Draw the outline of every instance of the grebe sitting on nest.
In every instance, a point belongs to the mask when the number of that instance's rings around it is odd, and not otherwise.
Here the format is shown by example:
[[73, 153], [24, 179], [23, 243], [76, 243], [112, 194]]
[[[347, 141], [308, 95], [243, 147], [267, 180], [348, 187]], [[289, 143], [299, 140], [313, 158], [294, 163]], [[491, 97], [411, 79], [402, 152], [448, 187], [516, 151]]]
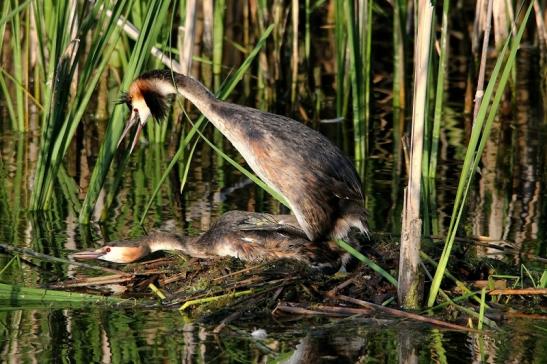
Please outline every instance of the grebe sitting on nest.
[[197, 237], [184, 237], [167, 233], [158, 233], [132, 240], [125, 240], [109, 243], [103, 247], [92, 251], [84, 251], [73, 254], [75, 259], [97, 259], [117, 263], [131, 263], [139, 260], [154, 252], [162, 250], [176, 250], [193, 257], [204, 258], [211, 258], [217, 256], [230, 256], [239, 258], [245, 261], [261, 261], [288, 258], [304, 262], [315, 268], [333, 268], [338, 269], [341, 262], [339, 252], [331, 249], [327, 246], [309, 241], [304, 233], [291, 215], [274, 215], [251, 212], [237, 211], [230, 211], [221, 216], [208, 231]]
[[150, 116], [158, 120], [163, 118], [167, 111], [169, 95], [180, 93], [195, 105], [234, 146], [241, 154], [253, 171], [265, 182], [285, 198], [308, 240], [320, 242], [332, 239], [347, 239], [351, 227], [367, 234], [367, 218], [360, 180], [350, 160], [322, 134], [290, 118], [219, 100], [199, 82], [189, 77], [167, 70], [155, 70], [143, 74], [133, 81], [121, 101], [127, 104], [132, 112], [120, 141], [136, 123], [137, 128], [131, 150], [137, 142], [142, 128]]

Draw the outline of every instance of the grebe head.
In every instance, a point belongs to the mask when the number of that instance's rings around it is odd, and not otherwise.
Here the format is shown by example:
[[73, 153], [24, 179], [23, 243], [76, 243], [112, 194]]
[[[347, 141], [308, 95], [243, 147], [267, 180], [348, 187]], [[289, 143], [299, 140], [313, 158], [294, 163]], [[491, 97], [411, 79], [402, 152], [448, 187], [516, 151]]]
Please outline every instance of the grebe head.
[[131, 113], [130, 117], [126, 123], [126, 126], [120, 138], [120, 143], [129, 131], [136, 125], [137, 130], [133, 140], [130, 152], [134, 149], [143, 128], [150, 116], [159, 121], [164, 118], [168, 109], [168, 95], [176, 93], [176, 89], [173, 85], [168, 73], [164, 71], [151, 71], [143, 74], [133, 81], [129, 87], [128, 91], [121, 96], [119, 103], [126, 104], [129, 108]]
[[97, 259], [110, 262], [125, 264], [134, 262], [146, 256], [151, 252], [148, 246], [144, 244], [137, 245], [131, 244], [132, 245], [114, 244], [110, 243], [110, 244], [95, 250], [78, 252], [72, 255], [75, 259], [84, 260], [93, 260]]

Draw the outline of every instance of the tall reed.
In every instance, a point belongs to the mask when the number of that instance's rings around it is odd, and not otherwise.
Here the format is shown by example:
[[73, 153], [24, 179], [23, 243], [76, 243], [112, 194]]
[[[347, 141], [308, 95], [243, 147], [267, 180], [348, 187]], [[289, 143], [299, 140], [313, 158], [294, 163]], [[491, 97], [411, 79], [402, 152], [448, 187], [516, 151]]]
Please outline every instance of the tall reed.
[[430, 59], [433, 17], [433, 5], [427, 0], [419, 1], [417, 12], [417, 36], [415, 44], [414, 93], [410, 160], [409, 181], [405, 192], [399, 266], [398, 293], [399, 303], [405, 307], [416, 309], [420, 305], [422, 286], [422, 281], [419, 269], [419, 253], [421, 244], [422, 224], [420, 213], [422, 166], [422, 161], [428, 90], [429, 78]]
[[[355, 7], [354, 2], [348, 1], [343, 1], [343, 8], [347, 27], [348, 47], [350, 66], [349, 70], [352, 88], [353, 122], [353, 128], [354, 156], [356, 161], [357, 169], [360, 175], [364, 175], [364, 168], [367, 150], [368, 136], [368, 122], [366, 109], [369, 106], [365, 103], [367, 100], [365, 82], [367, 79], [365, 73], [371, 67], [364, 64], [370, 63], [370, 58], [365, 58], [368, 47], [362, 47], [366, 43], [363, 37], [368, 38], [368, 34], [363, 34], [365, 28], [358, 20], [364, 21], [364, 17], [357, 17], [355, 13]], [[358, 11], [365, 11], [365, 9], [358, 9]], [[363, 28], [363, 32], [359, 31]]]
[[[55, 58], [56, 51], [51, 54], [50, 65], [57, 64], [50, 78], [53, 83], [52, 92], [46, 96], [48, 111], [45, 115], [42, 129], [40, 155], [38, 160], [35, 181], [30, 206], [34, 210], [44, 209], [48, 207], [57, 173], [78, 126], [86, 111], [94, 91], [116, 45], [114, 38], [117, 20], [126, 4], [125, 0], [117, 2], [111, 10], [113, 15], [108, 18], [106, 3], [100, 2], [89, 8], [84, 7], [81, 13], [82, 18], [77, 24], [74, 14], [76, 10], [68, 6], [57, 8], [57, 17], [60, 21], [54, 30], [53, 49], [63, 50], [64, 54], [59, 53], [59, 58]], [[39, 38], [47, 39], [47, 30], [39, 27]], [[83, 57], [85, 46], [89, 47], [88, 57]], [[76, 34], [78, 38], [70, 41], [71, 34]], [[39, 14], [44, 10], [37, 7], [37, 13]]]
[[[99, 152], [97, 163], [93, 171], [86, 196], [80, 212], [79, 219], [80, 223], [88, 223], [92, 212], [104, 182], [113, 158], [117, 149], [117, 144], [124, 127], [123, 119], [124, 111], [122, 105], [115, 108], [109, 121], [104, 141]], [[128, 65], [124, 71], [124, 75], [121, 86], [123, 90], [127, 89], [134, 78], [141, 72], [144, 62], [147, 59], [157, 37], [164, 24], [156, 20], [165, 18], [171, 1], [163, 1], [155, 0], [150, 2], [146, 16], [136, 44], [133, 49]]]
[[450, 224], [441, 258], [433, 279], [427, 303], [429, 307], [433, 306], [437, 297], [439, 290], [451, 252], [454, 241], [472, 179], [491, 131], [493, 121], [497, 113], [501, 99], [505, 92], [505, 88], [515, 62], [515, 58], [531, 11], [533, 7], [533, 1], [528, 7], [514, 39], [509, 47], [511, 37], [508, 38], [503, 48], [500, 52], [479, 108], [473, 127], [459, 181]]
[[[6, 0], [3, 5], [2, 10], [2, 17], [0, 21], [0, 49], [2, 49], [4, 38], [7, 29], [10, 35], [8, 41], [10, 48], [9, 64], [0, 66], [0, 89], [5, 96], [6, 104], [10, 118], [12, 129], [20, 132], [27, 131], [28, 127], [27, 112], [29, 98], [28, 94], [29, 76], [25, 69], [29, 67], [29, 49], [30, 45], [29, 41], [30, 17], [30, 4], [28, 1], [18, 5], [16, 1], [10, 1]], [[11, 65], [11, 70], [5, 67]]]

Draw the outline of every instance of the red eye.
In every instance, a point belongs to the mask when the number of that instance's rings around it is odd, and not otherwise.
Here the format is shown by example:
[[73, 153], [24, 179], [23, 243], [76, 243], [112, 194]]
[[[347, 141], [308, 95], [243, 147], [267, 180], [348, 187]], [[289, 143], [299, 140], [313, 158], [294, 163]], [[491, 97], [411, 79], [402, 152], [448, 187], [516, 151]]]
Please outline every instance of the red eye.
[[107, 253], [111, 251], [111, 248], [109, 247], [107, 247], [106, 250]]
[[137, 113], [138, 113], [138, 109], [136, 108], [134, 108], [133, 111]]

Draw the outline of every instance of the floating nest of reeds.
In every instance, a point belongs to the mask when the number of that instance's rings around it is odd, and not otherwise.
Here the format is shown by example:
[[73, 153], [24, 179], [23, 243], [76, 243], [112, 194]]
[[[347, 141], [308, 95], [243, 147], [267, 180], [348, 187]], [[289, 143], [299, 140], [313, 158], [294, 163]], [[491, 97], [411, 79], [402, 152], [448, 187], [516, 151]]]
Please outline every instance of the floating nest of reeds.
[[[176, 254], [164, 254], [153, 259], [124, 266], [114, 265], [103, 266], [105, 274], [98, 276], [89, 276], [87, 271], [73, 279], [50, 285], [51, 288], [106, 295], [115, 294], [125, 298], [136, 298], [135, 302], [140, 305], [176, 309], [196, 320], [218, 324], [216, 330], [220, 330], [231, 321], [252, 322], [271, 319], [272, 315], [277, 318], [289, 319], [314, 316], [337, 317], [360, 316], [383, 320], [394, 320], [407, 319], [450, 329], [475, 331], [463, 325], [469, 318], [464, 308], [458, 315], [453, 309], [440, 311], [445, 317], [462, 324], [456, 324], [388, 307], [391, 302], [396, 303], [397, 288], [365, 265], [359, 263], [350, 272], [323, 272], [293, 260], [281, 260], [257, 264], [245, 263], [233, 258], [203, 259], [189, 258]], [[366, 254], [382, 267], [397, 267], [398, 253], [393, 244], [376, 243]], [[503, 312], [490, 310], [491, 316], [500, 319], [507, 317]], [[495, 326], [495, 322], [485, 317], [487, 325]]]

